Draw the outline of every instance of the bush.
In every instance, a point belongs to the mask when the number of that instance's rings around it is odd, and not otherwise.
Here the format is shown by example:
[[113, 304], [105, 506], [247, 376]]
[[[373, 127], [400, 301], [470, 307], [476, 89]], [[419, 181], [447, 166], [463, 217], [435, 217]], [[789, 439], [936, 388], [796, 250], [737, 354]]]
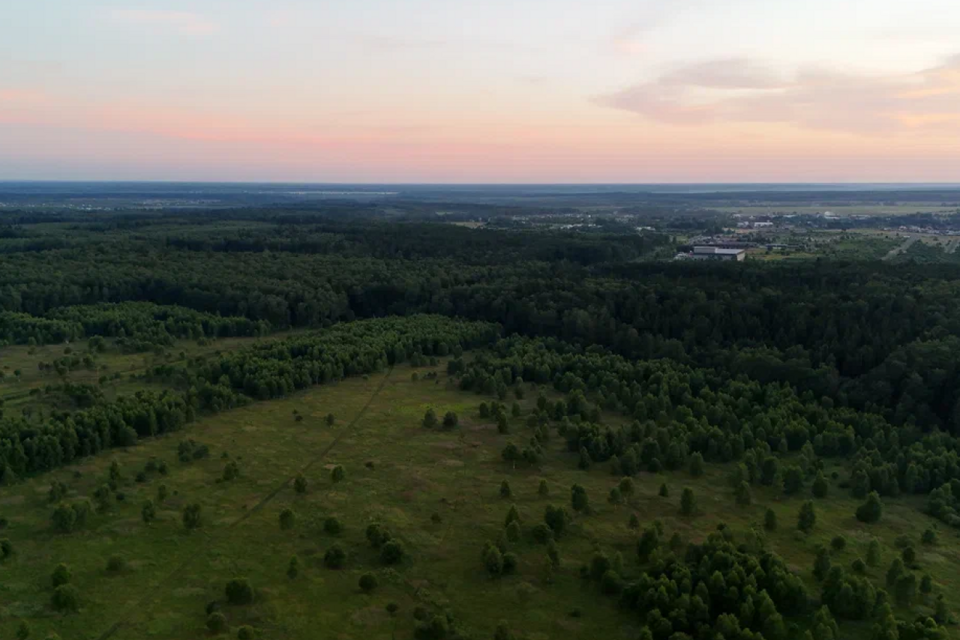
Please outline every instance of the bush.
[[916, 561], [916, 550], [912, 547], [907, 547], [902, 550], [901, 556], [906, 566], [912, 566]]
[[574, 511], [582, 513], [589, 513], [589, 499], [585, 490], [584, 487], [578, 484], [574, 484], [571, 488], [571, 505]]
[[499, 493], [500, 497], [504, 499], [512, 497], [512, 491], [509, 484], [507, 480], [503, 480], [500, 486]]
[[635, 492], [635, 485], [633, 479], [629, 477], [623, 477], [620, 481], [618, 487], [621, 494], [624, 498], [629, 499]]
[[248, 625], [243, 625], [238, 629], [237, 636], [237, 640], [254, 640], [255, 636], [255, 632], [254, 628]]
[[508, 552], [503, 554], [502, 555], [502, 573], [505, 575], [515, 574], [518, 563], [518, 559], [515, 553]]
[[239, 477], [240, 473], [238, 465], [236, 461], [230, 460], [224, 467], [222, 477], [224, 481], [231, 481]]
[[295, 526], [296, 516], [294, 512], [289, 508], [284, 508], [279, 514], [279, 526], [282, 531], [286, 531], [291, 529]]
[[659, 489], [658, 495], [661, 497], [665, 497], [663, 498], [669, 497], [669, 489], [666, 483], [662, 483]]
[[327, 534], [334, 535], [338, 535], [343, 531], [343, 526], [341, 522], [335, 517], [332, 516], [325, 519], [324, 524], [324, 530]]
[[307, 481], [302, 473], [298, 473], [294, 480], [294, 489], [297, 494], [305, 494], [307, 490]]
[[154, 504], [151, 500], [146, 500], [143, 505], [141, 512], [142, 519], [144, 523], [149, 523], [153, 521], [156, 517], [156, 510]]
[[228, 626], [226, 618], [222, 612], [214, 611], [208, 615], [206, 623], [207, 629], [212, 633], [217, 634], [225, 632]]
[[937, 543], [937, 533], [932, 529], [926, 529], [923, 533], [921, 539], [921, 543], [927, 545], [933, 545]]
[[494, 545], [487, 541], [484, 547], [481, 558], [488, 573], [495, 576], [499, 576], [503, 570], [503, 557], [499, 549]]
[[699, 477], [703, 475], [704, 469], [703, 467], [704, 461], [701, 453], [696, 452], [691, 456], [690, 465], [690, 472], [693, 477]]
[[841, 551], [845, 549], [847, 542], [845, 536], [839, 535], [834, 537], [831, 541], [831, 547], [837, 551]]
[[108, 559], [106, 570], [109, 573], [120, 573], [126, 569], [126, 561], [121, 557], [117, 556], [113, 556]]
[[337, 465], [331, 470], [331, 479], [333, 483], [338, 483], [342, 481], [345, 477], [345, 472], [343, 466]]
[[444, 416], [443, 420], [442, 425], [444, 429], [452, 429], [458, 425], [458, 417], [456, 413], [449, 411]]
[[390, 565], [395, 564], [401, 561], [404, 554], [404, 550], [401, 544], [395, 540], [389, 540], [380, 547], [380, 559], [383, 564]]
[[235, 605], [243, 605], [250, 604], [254, 598], [254, 593], [252, 588], [246, 578], [235, 578], [227, 582], [225, 589], [225, 593], [228, 603]]
[[856, 518], [860, 521], [866, 523], [875, 523], [880, 520], [882, 513], [882, 504], [878, 493], [874, 491], [867, 496], [866, 502], [857, 508], [856, 513]]
[[640, 522], [638, 517], [636, 513], [632, 513], [628, 521], [628, 528], [632, 530], [639, 530], [640, 526]]
[[692, 489], [684, 487], [681, 498], [681, 514], [685, 516], [689, 516], [694, 514], [696, 510], [696, 501]]
[[812, 492], [815, 497], [820, 498], [825, 498], [828, 494], [828, 484], [824, 476], [822, 471], [818, 471], [817, 475], [812, 486]]
[[339, 569], [344, 566], [346, 559], [346, 553], [340, 545], [334, 543], [326, 552], [324, 556], [324, 562], [325, 566], [331, 569]]
[[561, 507], [556, 507], [552, 505], [548, 505], [545, 510], [544, 520], [553, 532], [556, 537], [559, 537], [563, 531], [568, 518], [566, 511]]
[[5, 560], [9, 558], [13, 555], [14, 551], [12, 542], [8, 539], [0, 540], [0, 560]]
[[521, 529], [520, 524], [516, 521], [512, 521], [507, 525], [505, 530], [507, 539], [512, 542], [516, 542], [520, 540], [521, 536]]
[[67, 584], [71, 581], [72, 573], [65, 563], [59, 563], [52, 573], [51, 578], [52, 586], [55, 588], [62, 585]]
[[56, 507], [51, 516], [52, 525], [55, 532], [60, 533], [70, 533], [74, 530], [76, 523], [76, 513], [72, 507], [66, 504], [62, 503]]
[[299, 558], [295, 555], [290, 558], [286, 574], [290, 580], [296, 578], [299, 572]]
[[162, 503], [166, 500], [168, 494], [168, 490], [165, 484], [160, 484], [157, 489], [157, 502]]
[[866, 573], [867, 567], [866, 563], [860, 558], [857, 558], [852, 564], [852, 569], [855, 573], [860, 574]]
[[546, 523], [540, 523], [532, 528], [531, 533], [532, 536], [535, 541], [541, 544], [545, 544], [553, 539], [553, 531]]
[[546, 480], [541, 479], [539, 483], [538, 490], [538, 495], [542, 497], [549, 497], [549, 487]]
[[62, 584], [56, 587], [51, 598], [51, 605], [54, 610], [62, 612], [74, 612], [78, 610], [79, 606], [79, 591], [72, 584]]
[[798, 521], [797, 528], [805, 533], [807, 533], [812, 530], [816, 522], [816, 516], [813, 503], [810, 501], [805, 501], [801, 507], [798, 516]]
[[423, 427], [429, 429], [435, 429], [439, 423], [434, 409], [430, 408], [426, 412], [422, 421]]
[[376, 576], [371, 573], [364, 573], [359, 580], [359, 586], [362, 591], [368, 593], [377, 588], [378, 584]]
[[388, 530], [377, 523], [372, 523], [367, 526], [365, 534], [368, 541], [374, 548], [379, 548], [392, 538]]
[[182, 515], [182, 521], [185, 528], [189, 530], [199, 528], [201, 525], [201, 506], [196, 503], [185, 506]]
[[617, 505], [622, 504], [623, 500], [622, 494], [619, 487], [614, 487], [610, 489], [608, 497], [608, 501], [610, 504]]
[[736, 503], [741, 506], [748, 506], [752, 504], [752, 493], [749, 484], [746, 482], [740, 482], [735, 491]]
[[878, 540], [875, 538], [870, 541], [868, 546], [868, 550], [866, 562], [868, 566], [875, 567], [879, 566], [881, 563], [881, 558], [880, 545]]

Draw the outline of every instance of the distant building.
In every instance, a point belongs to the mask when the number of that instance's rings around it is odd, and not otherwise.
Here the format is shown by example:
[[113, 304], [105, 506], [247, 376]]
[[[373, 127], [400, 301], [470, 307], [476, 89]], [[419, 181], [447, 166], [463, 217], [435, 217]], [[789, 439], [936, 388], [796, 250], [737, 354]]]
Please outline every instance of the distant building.
[[746, 256], [746, 250], [742, 248], [726, 248], [715, 246], [694, 246], [692, 255], [693, 259], [702, 260], [726, 260], [743, 261]]

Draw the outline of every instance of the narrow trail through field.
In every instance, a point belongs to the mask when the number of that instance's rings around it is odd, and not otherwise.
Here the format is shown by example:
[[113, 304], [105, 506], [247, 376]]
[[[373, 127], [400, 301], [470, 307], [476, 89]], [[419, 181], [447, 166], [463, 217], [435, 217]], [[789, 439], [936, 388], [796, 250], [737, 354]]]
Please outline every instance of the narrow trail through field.
[[919, 236], [911, 236], [902, 244], [890, 250], [882, 260], [887, 261], [891, 260], [900, 254], [908, 250], [910, 246], [919, 240]]
[[[106, 640], [112, 637], [124, 624], [128, 622], [134, 613], [142, 611], [146, 605], [148, 597], [152, 597], [156, 592], [169, 586], [184, 570], [195, 562], [198, 554], [189, 556], [160, 581], [153, 589], [141, 598], [133, 605], [115, 622], [101, 634], [97, 636], [97, 640]], [[347, 435], [351, 433], [364, 416], [373, 402], [384, 388], [393, 371], [392, 365], [384, 375], [380, 383], [354, 418], [338, 434], [333, 440], [299, 470], [299, 473], [305, 473], [323, 460], [337, 445]], [[294, 477], [287, 477], [284, 481], [274, 488], [253, 506], [223, 529], [228, 532], [262, 509], [268, 504], [283, 490], [293, 482]], [[212, 539], [213, 535], [203, 531], [208, 538]]]

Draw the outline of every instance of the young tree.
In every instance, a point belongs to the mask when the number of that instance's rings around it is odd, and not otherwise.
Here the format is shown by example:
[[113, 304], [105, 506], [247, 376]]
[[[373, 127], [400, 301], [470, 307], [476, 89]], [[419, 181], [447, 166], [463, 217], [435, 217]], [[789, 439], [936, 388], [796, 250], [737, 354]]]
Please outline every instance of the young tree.
[[334, 535], [338, 535], [343, 531], [343, 526], [340, 520], [333, 516], [329, 516], [324, 521], [324, 530], [327, 534]]
[[816, 522], [816, 515], [812, 501], [805, 501], [799, 511], [797, 528], [805, 533], [807, 533], [812, 530]]
[[556, 507], [553, 505], [548, 505], [545, 511], [544, 520], [547, 525], [553, 531], [554, 535], [559, 537], [565, 529], [565, 525], [568, 519], [566, 511], [561, 507]]
[[581, 513], [589, 513], [589, 500], [586, 491], [582, 485], [574, 484], [571, 488], [571, 505], [574, 511]]
[[768, 508], [765, 513], [764, 522], [764, 528], [768, 531], [776, 531], [778, 526], [778, 522], [776, 514], [772, 509]]
[[693, 477], [699, 477], [703, 475], [704, 469], [704, 462], [702, 454], [700, 452], [696, 452], [691, 456], [690, 463], [690, 472]]
[[67, 584], [71, 581], [72, 573], [66, 564], [60, 562], [51, 575], [51, 582], [53, 587], [55, 588], [61, 585]]
[[623, 501], [623, 497], [619, 487], [614, 487], [610, 489], [608, 497], [608, 501], [610, 504], [617, 505], [621, 504]]
[[359, 586], [362, 591], [366, 593], [372, 592], [378, 585], [378, 581], [375, 575], [371, 573], [364, 573], [359, 580]]
[[457, 414], [449, 410], [444, 416], [442, 425], [444, 429], [452, 429], [458, 425], [458, 418]]
[[520, 517], [519, 513], [515, 504], [513, 504], [509, 509], [505, 519], [504, 526], [508, 526], [511, 522], [520, 522]]
[[881, 563], [881, 550], [879, 541], [874, 537], [869, 543], [868, 548], [866, 562], [869, 567], [878, 567]]
[[344, 469], [342, 465], [337, 465], [332, 468], [331, 474], [331, 479], [334, 484], [338, 483], [345, 479], [345, 473]]
[[860, 521], [866, 523], [875, 523], [880, 520], [882, 513], [882, 504], [879, 495], [876, 491], [872, 491], [868, 495], [865, 503], [859, 506], [856, 511], [856, 518]]
[[157, 503], [163, 503], [166, 499], [168, 495], [168, 490], [165, 484], [160, 484], [157, 489]]
[[639, 519], [636, 513], [632, 513], [629, 519], [628, 524], [628, 528], [632, 530], [637, 530], [640, 528], [640, 524]]
[[693, 490], [689, 488], [684, 488], [681, 497], [681, 514], [685, 516], [690, 516], [694, 514], [696, 510], [696, 501]]
[[17, 640], [28, 640], [31, 632], [30, 628], [26, 621], [21, 621], [17, 629], [16, 636]]
[[752, 504], [752, 493], [749, 484], [745, 482], [740, 482], [736, 489], [736, 502], [738, 505], [745, 506]]
[[829, 552], [825, 546], [818, 546], [813, 572], [818, 581], [823, 581], [827, 576], [831, 568], [831, 561]]
[[538, 490], [538, 495], [542, 497], [549, 497], [549, 487], [545, 479], [541, 479], [539, 483]]
[[287, 569], [286, 573], [289, 579], [293, 579], [296, 578], [299, 572], [299, 558], [295, 555], [290, 558]]
[[558, 547], [555, 542], [552, 538], [547, 544], [547, 551], [548, 557], [553, 568], [559, 568], [560, 564], [560, 556]]
[[659, 489], [658, 495], [665, 498], [670, 496], [669, 495], [669, 491], [668, 487], [666, 483], [662, 483]]
[[424, 428], [431, 429], [435, 429], [438, 425], [438, 419], [436, 413], [433, 408], [429, 408], [426, 412], [423, 419], [422, 423]]
[[218, 634], [225, 632], [228, 628], [228, 624], [225, 615], [218, 611], [213, 611], [208, 616], [206, 622], [206, 626], [211, 633]]
[[817, 498], [825, 498], [828, 494], [828, 484], [822, 470], [817, 472], [817, 474], [812, 486], [812, 493]]
[[78, 589], [71, 584], [61, 584], [55, 588], [51, 600], [52, 608], [57, 611], [64, 612], [74, 612], [78, 610], [79, 606], [80, 595]]
[[380, 559], [383, 564], [390, 565], [395, 564], [401, 561], [404, 555], [404, 550], [401, 544], [395, 540], [390, 540], [383, 544], [380, 550]]
[[325, 552], [324, 561], [325, 566], [332, 569], [338, 569], [342, 568], [346, 560], [346, 553], [339, 544], [334, 544]]
[[282, 531], [286, 531], [291, 529], [295, 526], [296, 516], [292, 509], [288, 508], [284, 508], [279, 514], [279, 526]]
[[235, 578], [227, 582], [225, 589], [226, 600], [233, 605], [245, 605], [253, 602], [254, 597], [254, 593], [253, 589], [246, 578]]
[[512, 492], [509, 484], [507, 480], [502, 480], [500, 487], [499, 492], [500, 497], [504, 499], [512, 497]]
[[185, 528], [189, 530], [199, 528], [201, 525], [201, 506], [196, 503], [187, 505], [183, 510], [182, 515], [182, 521]]
[[641, 562], [646, 562], [659, 545], [659, 534], [656, 528], [652, 527], [648, 527], [643, 532], [638, 542], [637, 550], [639, 558]]
[[156, 517], [156, 510], [154, 504], [151, 500], [146, 500], [142, 507], [141, 514], [143, 522], [148, 524], [153, 521]]
[[306, 493], [308, 486], [306, 479], [302, 473], [298, 473], [294, 480], [294, 488], [296, 493], [301, 495]]
[[521, 529], [519, 522], [515, 521], [512, 521], [506, 526], [505, 531], [507, 539], [512, 542], [516, 542], [520, 540], [522, 534]]
[[620, 481], [618, 486], [621, 494], [624, 498], [628, 499], [634, 495], [635, 491], [635, 487], [633, 479], [629, 477], [623, 477]]

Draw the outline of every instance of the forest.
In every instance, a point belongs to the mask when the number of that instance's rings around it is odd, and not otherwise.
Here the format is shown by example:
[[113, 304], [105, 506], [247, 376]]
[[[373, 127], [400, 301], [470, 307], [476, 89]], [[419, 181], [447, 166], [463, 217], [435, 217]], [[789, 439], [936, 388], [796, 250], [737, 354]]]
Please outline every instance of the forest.
[[[372, 206], [347, 204], [309, 209], [254, 207], [188, 213], [0, 213], [0, 518], [4, 568], [15, 584], [37, 583], [28, 551], [31, 526], [57, 541], [52, 549], [83, 567], [82, 541], [136, 501], [134, 518], [151, 527], [165, 507], [185, 530], [212, 526], [199, 513], [216, 503], [144, 496], [149, 484], [166, 476], [152, 456], [135, 481], [124, 477], [116, 460], [180, 440], [179, 450], [162, 468], [227, 464], [207, 490], [226, 491], [263, 447], [298, 446], [282, 433], [312, 424], [351, 429], [379, 392], [365, 405], [338, 391], [405, 373], [409, 396], [395, 399], [395, 423], [365, 445], [364, 473], [372, 473], [413, 437], [386, 437], [400, 422], [429, 433], [433, 449], [403, 455], [435, 457], [447, 450], [479, 465], [478, 477], [500, 477], [495, 516], [455, 531], [486, 537], [463, 553], [483, 578], [503, 581], [530, 571], [529, 549], [544, 549], [536, 589], [564, 589], [579, 605], [544, 617], [472, 618], [468, 606], [439, 586], [401, 590], [423, 542], [398, 519], [389, 531], [372, 520], [349, 525], [367, 533], [356, 549], [344, 542], [331, 545], [315, 560], [331, 572], [367, 556], [359, 585], [368, 596], [394, 583], [415, 615], [399, 624], [390, 610], [376, 637], [471, 638], [595, 637], [604, 632], [642, 640], [933, 639], [958, 637], [956, 582], [960, 560], [960, 266], [947, 261], [810, 260], [731, 263], [665, 261], [676, 241], [671, 232], [609, 226], [550, 230], [494, 225], [481, 228], [376, 215]], [[85, 598], [68, 575], [54, 573], [50, 604], [26, 606], [30, 589], [12, 586], [0, 604], [0, 635], [32, 639], [31, 626], [68, 638], [136, 637], [146, 629], [127, 619], [106, 627], [112, 609]], [[151, 631], [149, 637], [318, 637], [282, 626], [278, 592], [230, 581], [222, 601], [190, 626]], [[241, 451], [236, 439], [253, 438], [257, 428], [231, 416], [256, 414], [265, 433], [279, 408], [293, 416], [257, 446]], [[19, 487], [42, 486], [44, 515], [16, 517]], [[350, 407], [358, 419], [295, 408], [314, 396]], [[279, 462], [284, 485], [294, 496], [307, 494], [308, 476]], [[512, 504], [519, 479], [541, 482], [536, 504]], [[284, 532], [313, 517], [293, 505], [278, 516]], [[353, 480], [354, 467], [327, 470], [332, 493]], [[616, 612], [616, 630], [591, 625], [602, 606]], [[327, 513], [316, 535], [339, 536], [341, 523]], [[446, 483], [440, 475], [418, 480], [427, 494]], [[435, 511], [424, 528], [459, 521]], [[295, 577], [309, 562], [293, 556], [287, 571]], [[379, 501], [370, 485], [349, 499]], [[224, 440], [212, 441], [206, 425], [221, 425]], [[322, 445], [302, 436], [320, 451], [340, 445], [340, 436]], [[669, 516], [650, 516], [675, 497]], [[570, 629], [545, 621], [569, 615]], [[108, 469], [105, 483], [87, 476]], [[863, 556], [843, 559], [855, 546]]]

